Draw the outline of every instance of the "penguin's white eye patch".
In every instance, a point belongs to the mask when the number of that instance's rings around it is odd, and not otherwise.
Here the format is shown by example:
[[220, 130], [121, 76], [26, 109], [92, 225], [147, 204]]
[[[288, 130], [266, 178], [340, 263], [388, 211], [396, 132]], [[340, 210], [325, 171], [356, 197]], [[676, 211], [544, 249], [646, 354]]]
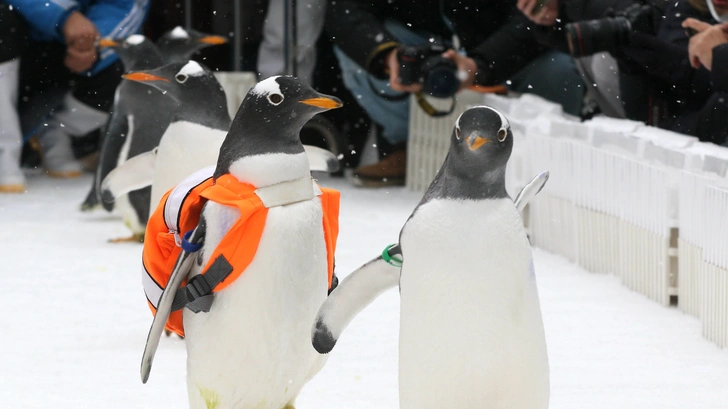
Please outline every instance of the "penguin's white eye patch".
[[504, 142], [507, 137], [507, 130], [503, 128], [501, 128], [498, 132], [497, 137], [499, 141], [500, 142]]
[[187, 75], [178, 73], [175, 77], [176, 81], [179, 83], [184, 83], [187, 81], [188, 77]]
[[267, 96], [267, 98], [271, 104], [276, 105], [278, 105], [283, 101], [284, 97], [280, 94], [276, 93], [272, 93]]
[[456, 127], [455, 130], [456, 137], [459, 141], [461, 138], [461, 131], [460, 127]]

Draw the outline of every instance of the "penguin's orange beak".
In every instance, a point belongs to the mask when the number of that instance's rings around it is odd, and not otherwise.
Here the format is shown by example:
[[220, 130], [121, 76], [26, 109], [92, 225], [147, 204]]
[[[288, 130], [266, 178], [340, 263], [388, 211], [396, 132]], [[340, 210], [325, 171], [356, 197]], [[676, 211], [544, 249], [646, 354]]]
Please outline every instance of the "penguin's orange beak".
[[98, 45], [103, 48], [108, 47], [114, 47], [119, 46], [119, 43], [111, 39], [101, 39], [100, 41], [99, 39]]
[[156, 81], [162, 81], [169, 82], [169, 80], [165, 78], [154, 75], [141, 71], [137, 72], [133, 72], [122, 75], [122, 78], [139, 82]]
[[225, 38], [221, 36], [207, 36], [199, 39], [196, 41], [207, 44], [214, 45], [224, 44], [228, 42], [229, 41]]
[[466, 139], [467, 144], [470, 150], [473, 151], [477, 150], [485, 144], [491, 142], [491, 140], [477, 135], [474, 137], [471, 135], [470, 137]]
[[299, 101], [302, 103], [312, 106], [324, 109], [334, 109], [342, 107], [343, 103], [339, 99], [332, 97], [319, 97], [317, 98], [311, 98]]

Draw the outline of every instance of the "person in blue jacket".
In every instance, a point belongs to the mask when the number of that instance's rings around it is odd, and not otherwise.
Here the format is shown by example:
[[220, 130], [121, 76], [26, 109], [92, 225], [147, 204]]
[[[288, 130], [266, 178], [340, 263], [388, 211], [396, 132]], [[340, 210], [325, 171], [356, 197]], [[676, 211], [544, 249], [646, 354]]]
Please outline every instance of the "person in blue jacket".
[[0, 191], [24, 191], [25, 180], [19, 168], [22, 143], [21, 127], [36, 137], [41, 147], [43, 168], [52, 176], [73, 177], [81, 174], [82, 168], [73, 151], [72, 139], [92, 135], [105, 125], [123, 69], [117, 55], [109, 49], [99, 50], [97, 40], [101, 38], [120, 39], [139, 32], [148, 12], [150, 0], [0, 0], [0, 41], [11, 46], [0, 49], [0, 120], [3, 124], [0, 134]]

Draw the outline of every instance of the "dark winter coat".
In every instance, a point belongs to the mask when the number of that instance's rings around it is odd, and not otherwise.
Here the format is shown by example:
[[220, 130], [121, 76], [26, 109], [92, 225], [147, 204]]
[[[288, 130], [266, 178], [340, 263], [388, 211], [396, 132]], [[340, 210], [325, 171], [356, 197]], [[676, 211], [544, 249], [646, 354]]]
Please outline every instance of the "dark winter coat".
[[327, 6], [326, 29], [334, 44], [356, 62], [374, 75], [384, 78], [383, 58], [394, 46], [395, 38], [384, 29], [383, 22], [387, 19], [396, 20], [405, 24], [416, 32], [427, 32], [449, 40], [452, 35], [442, 15], [448, 18], [468, 56], [474, 59], [480, 68], [476, 76], [476, 84], [491, 85], [503, 82], [528, 64], [546, 49], [536, 42], [531, 30], [532, 24], [516, 9], [514, 0], [492, 0], [488, 1], [468, 0], [449, 1], [427, 0], [330, 0]]

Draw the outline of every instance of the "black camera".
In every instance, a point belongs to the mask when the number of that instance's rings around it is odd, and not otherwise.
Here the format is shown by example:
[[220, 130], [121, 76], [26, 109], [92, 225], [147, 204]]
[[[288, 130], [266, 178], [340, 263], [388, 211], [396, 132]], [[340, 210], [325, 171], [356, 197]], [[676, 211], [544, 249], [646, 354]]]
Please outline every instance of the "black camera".
[[656, 33], [663, 12], [654, 5], [644, 4], [634, 4], [612, 17], [566, 24], [566, 35], [571, 55], [575, 57], [586, 56], [601, 52], [609, 52], [613, 54], [621, 47], [628, 44], [630, 33], [636, 32], [650, 34]]
[[437, 98], [445, 98], [453, 96], [461, 86], [457, 74], [457, 67], [455, 62], [441, 56], [448, 49], [445, 45], [436, 41], [422, 46], [404, 46], [400, 48], [397, 54], [399, 65], [399, 80], [402, 85], [423, 84], [423, 92]]

